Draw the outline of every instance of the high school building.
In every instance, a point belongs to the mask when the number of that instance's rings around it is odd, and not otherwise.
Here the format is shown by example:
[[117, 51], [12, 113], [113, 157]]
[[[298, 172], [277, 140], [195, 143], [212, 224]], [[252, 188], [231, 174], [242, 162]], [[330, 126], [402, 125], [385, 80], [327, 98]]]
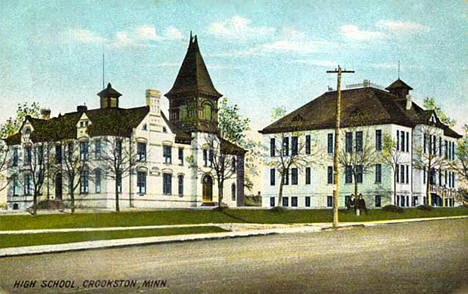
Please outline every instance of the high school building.
[[[86, 106], [78, 106], [76, 111], [50, 118], [50, 111], [44, 112], [41, 118], [27, 117], [18, 133], [6, 139], [10, 152], [8, 175], [12, 179], [8, 188], [8, 209], [26, 209], [32, 205], [34, 189], [40, 185], [39, 199], [70, 201], [69, 167], [64, 166], [72, 162], [65, 157], [78, 158], [74, 164], [86, 167], [77, 169], [75, 198], [77, 207], [115, 208], [115, 192], [118, 191], [120, 207], [195, 207], [217, 204], [219, 194], [213, 162], [221, 151], [231, 160], [232, 175], [224, 182], [224, 203], [229, 206], [243, 206], [244, 190], [244, 150], [236, 145], [218, 137], [218, 100], [222, 95], [214, 87], [200, 52], [196, 36], [191, 36], [188, 49], [172, 89], [164, 95], [170, 100], [168, 118], [160, 108], [161, 95], [158, 90], [146, 90], [146, 106], [126, 109], [119, 107], [120, 100], [125, 98], [109, 84], [99, 94], [100, 108], [88, 110]], [[108, 164], [111, 156], [121, 160], [120, 174], [112, 171]], [[36, 165], [45, 165], [43, 172], [37, 173]]]
[[[462, 137], [440, 121], [433, 110], [425, 110], [413, 102], [409, 93], [412, 88], [399, 79], [383, 90], [366, 83], [362, 87], [342, 91], [341, 137], [340, 146], [346, 153], [360, 152], [372, 150], [378, 159], [382, 152], [384, 136], [391, 136], [399, 159], [397, 164], [392, 166], [381, 161], [377, 161], [363, 173], [362, 166], [341, 166], [339, 171], [340, 183], [339, 206], [343, 208], [354, 192], [354, 181], [358, 182], [359, 193], [364, 197], [367, 207], [381, 207], [394, 203], [402, 207], [412, 207], [428, 203], [426, 185], [429, 180], [432, 206], [453, 206], [457, 183], [456, 174], [446, 166], [437, 163], [455, 158], [456, 139]], [[328, 91], [261, 130], [264, 145], [271, 148], [267, 162], [281, 161], [278, 150], [286, 157], [298, 154], [303, 157], [305, 164], [294, 165], [287, 171], [284, 182], [282, 206], [304, 208], [333, 208], [333, 162], [337, 91]], [[264, 181], [262, 207], [278, 206], [278, 195], [280, 180], [280, 174], [274, 164], [267, 164], [263, 169], [263, 177]], [[396, 180], [396, 199], [394, 199], [394, 184]], [[353, 168], [357, 168], [357, 177], [354, 177]], [[320, 157], [320, 162], [314, 160], [313, 156]], [[394, 172], [395, 168], [397, 175], [395, 181]], [[431, 168], [426, 171], [425, 164]]]

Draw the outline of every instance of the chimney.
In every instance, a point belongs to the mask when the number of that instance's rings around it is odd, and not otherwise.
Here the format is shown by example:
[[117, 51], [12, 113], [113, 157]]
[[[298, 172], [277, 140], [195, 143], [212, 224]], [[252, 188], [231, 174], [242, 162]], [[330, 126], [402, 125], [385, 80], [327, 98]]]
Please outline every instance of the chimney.
[[410, 110], [412, 106], [412, 99], [413, 101], [411, 94], [407, 94], [406, 97], [406, 110]]
[[160, 101], [161, 93], [159, 90], [151, 89], [147, 89], [145, 93], [146, 93], [146, 106], [150, 106], [150, 115], [159, 116], [160, 116]]
[[44, 109], [40, 109], [41, 119], [46, 120], [50, 119], [51, 110], [49, 109], [48, 109], [42, 108]]
[[77, 112], [82, 112], [80, 113], [85, 112], [87, 111], [87, 106], [85, 105], [81, 105], [77, 106]]

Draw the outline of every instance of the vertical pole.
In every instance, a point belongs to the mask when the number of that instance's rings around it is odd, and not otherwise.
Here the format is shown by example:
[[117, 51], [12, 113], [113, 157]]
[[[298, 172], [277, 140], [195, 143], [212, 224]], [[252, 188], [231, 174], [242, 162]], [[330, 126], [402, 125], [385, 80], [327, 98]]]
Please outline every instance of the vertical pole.
[[339, 144], [341, 116], [341, 74], [342, 72], [340, 67], [338, 65], [337, 82], [337, 90], [336, 113], [335, 138], [334, 145], [334, 149], [333, 174], [334, 187], [333, 196], [333, 227], [336, 228], [338, 227], [339, 219], [338, 215], [339, 201], [339, 179], [338, 170], [339, 172], [338, 162]]

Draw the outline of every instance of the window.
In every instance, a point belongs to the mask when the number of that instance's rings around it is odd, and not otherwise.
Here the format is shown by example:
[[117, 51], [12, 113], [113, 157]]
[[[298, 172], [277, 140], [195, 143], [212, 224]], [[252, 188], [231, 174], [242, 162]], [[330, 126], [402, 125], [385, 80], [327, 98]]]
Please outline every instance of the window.
[[427, 136], [428, 135], [424, 134], [424, 138], [423, 142], [424, 140], [423, 144], [424, 148], [422, 149], [424, 149], [424, 153], [427, 153]]
[[142, 195], [146, 194], [146, 173], [144, 172], [138, 171], [137, 174], [137, 180], [138, 192], [141, 196]]
[[167, 173], [163, 173], [163, 194], [166, 195], [171, 195], [172, 193], [172, 187], [171, 189], [172, 183], [172, 174]]
[[358, 183], [362, 183], [363, 181], [363, 167], [362, 165], [358, 165], [354, 168], [356, 168], [357, 177], [357, 181]]
[[329, 184], [333, 184], [333, 168], [332, 166], [328, 166], [327, 171], [327, 183]]
[[80, 160], [87, 160], [88, 158], [88, 142], [80, 142]]
[[289, 205], [289, 198], [287, 197], [283, 197], [282, 200], [282, 206], [284, 207], [288, 207]]
[[121, 141], [120, 139], [116, 141], [116, 148], [117, 158], [120, 159], [122, 158], [122, 139]]
[[297, 207], [298, 205], [298, 201], [297, 197], [291, 197], [291, 206], [293, 207]]
[[311, 169], [310, 167], [306, 167], [305, 172], [305, 183], [307, 184], [311, 184]]
[[375, 198], [375, 207], [381, 207], [381, 197], [380, 195], [376, 195]]
[[236, 199], [236, 185], [233, 183], [232, 182], [231, 189], [231, 197], [232, 201], [235, 201]]
[[333, 197], [331, 196], [327, 196], [327, 207], [329, 208], [333, 207]]
[[349, 165], [345, 167], [345, 183], [352, 183], [352, 166]]
[[362, 152], [363, 148], [363, 132], [361, 131], [357, 131], [356, 134], [356, 152]]
[[306, 141], [305, 150], [306, 154], [311, 154], [311, 139], [310, 135], [306, 135]]
[[69, 161], [73, 161], [73, 155], [74, 145], [71, 141], [67, 146], [67, 158], [65, 158]]
[[212, 120], [212, 106], [208, 104], [204, 104], [203, 109], [203, 114], [205, 119], [208, 120]]
[[178, 175], [178, 195], [181, 197], [183, 197], [184, 193], [184, 176], [182, 175]]
[[270, 197], [270, 207], [274, 207], [275, 205], [275, 197]]
[[447, 170], [445, 170], [444, 180], [445, 184], [446, 186], [447, 184]]
[[211, 167], [213, 164], [214, 157], [214, 153], [213, 149], [209, 149], [209, 163]]
[[275, 185], [275, 169], [273, 168], [271, 169], [270, 170], [270, 185], [273, 186]]
[[439, 137], [439, 156], [442, 157], [442, 137]]
[[401, 207], [404, 207], [405, 205], [405, 197], [404, 196], [400, 196], [400, 203]]
[[352, 142], [353, 136], [352, 132], [346, 132], [345, 139], [345, 146], [346, 152], [351, 153], [353, 152], [353, 146]]
[[32, 178], [31, 174], [25, 174], [24, 177], [24, 195], [32, 195], [33, 187]]
[[89, 177], [88, 176], [88, 172], [87, 170], [83, 170], [81, 173], [80, 184], [80, 192], [81, 194], [85, 194], [89, 192], [89, 185], [88, 181]]
[[327, 141], [328, 153], [333, 153], [334, 147], [333, 133], [329, 133], [328, 136]]
[[171, 146], [164, 145], [163, 147], [163, 151], [164, 163], [169, 163], [169, 165], [172, 161], [172, 150]]
[[399, 132], [401, 133], [401, 151], [403, 151], [404, 153], [405, 149], [405, 145], [406, 147], [405, 140], [405, 132], [403, 131]]
[[418, 204], [418, 197], [416, 196], [412, 196], [412, 206], [417, 206]]
[[12, 164], [12, 166], [17, 166], [18, 164], [18, 148], [13, 148]]
[[409, 165], [406, 165], [406, 184], [410, 183], [409, 182], [409, 176], [410, 178], [409, 171]]
[[375, 182], [377, 183], [381, 183], [382, 175], [382, 168], [381, 164], [376, 164], [375, 177]]
[[284, 137], [283, 140], [282, 144], [283, 152], [283, 156], [288, 156], [289, 154], [289, 139], [288, 137]]
[[270, 138], [270, 156], [273, 157], [275, 156], [275, 151], [276, 147], [275, 142], [275, 138]]
[[395, 169], [396, 176], [396, 180], [398, 184], [400, 181], [400, 175], [399, 173], [400, 169], [400, 165], [398, 164], [396, 164], [396, 171]]
[[448, 159], [448, 141], [446, 140], [444, 140], [445, 144], [445, 159]]
[[426, 167], [424, 167], [423, 170], [423, 183], [426, 183], [427, 177], [426, 171]]
[[376, 140], [375, 145], [376, 143], [375, 147], [376, 151], [381, 151], [382, 149], [382, 131], [380, 130], [376, 130]]
[[16, 176], [13, 176], [12, 181], [12, 191], [13, 196], [17, 196], [18, 194], [18, 180]]
[[298, 138], [297, 136], [293, 136], [292, 138], [291, 136], [291, 154], [292, 156], [297, 155], [298, 155]]
[[117, 191], [118, 193], [122, 193], [122, 174], [121, 172], [117, 172], [116, 177], [117, 187]]
[[163, 126], [162, 129], [163, 133], [167, 133], [167, 128]]
[[401, 131], [397, 130], [397, 136], [396, 134], [397, 144], [396, 143], [397, 150], [400, 150], [400, 132]]
[[147, 124], [145, 124], [142, 126], [142, 130], [146, 131], [147, 129]]
[[430, 183], [431, 185], [435, 185], [436, 184], [436, 180], [435, 171], [434, 169], [431, 169], [430, 174]]
[[236, 158], [233, 156], [231, 160], [231, 171], [234, 173], [236, 170]]
[[101, 191], [101, 171], [100, 169], [96, 169], [95, 172], [95, 191], [96, 193], [100, 193]]
[[30, 165], [31, 163], [32, 155], [32, 151], [31, 147], [25, 147], [24, 154], [24, 165]]
[[61, 164], [62, 160], [62, 146], [60, 145], [56, 145], [55, 148], [55, 163], [57, 164]]
[[409, 149], [409, 132], [406, 132], [406, 152], [407, 152], [411, 151]]
[[289, 183], [289, 169], [286, 169], [284, 172], [283, 185], [288, 185]]
[[184, 163], [184, 149], [182, 148], [178, 148], [178, 159], [179, 165], [183, 165]]
[[400, 165], [400, 183], [404, 184], [405, 182], [405, 167], [404, 165]]
[[291, 184], [293, 185], [297, 185], [298, 183], [298, 169], [296, 168], [292, 168], [291, 171]]
[[44, 157], [44, 150], [43, 145], [38, 145], [38, 147], [37, 145], [35, 149], [37, 160], [39, 165], [42, 165]]
[[311, 197], [307, 196], [305, 198], [305, 207], [310, 207], [311, 205]]
[[203, 149], [203, 158], [204, 166], [207, 166], [208, 164], [208, 151], [207, 149]]
[[146, 143], [141, 142], [137, 142], [137, 160], [140, 161], [146, 161]]

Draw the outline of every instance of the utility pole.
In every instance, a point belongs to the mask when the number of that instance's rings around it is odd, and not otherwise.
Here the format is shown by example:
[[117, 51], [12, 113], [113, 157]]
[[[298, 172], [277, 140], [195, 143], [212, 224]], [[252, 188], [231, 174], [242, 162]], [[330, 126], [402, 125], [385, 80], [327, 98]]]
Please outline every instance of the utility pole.
[[336, 113], [336, 119], [335, 134], [334, 147], [333, 178], [334, 182], [333, 201], [333, 228], [337, 229], [339, 220], [338, 218], [339, 198], [339, 168], [338, 164], [339, 148], [339, 144], [341, 116], [341, 79], [342, 73], [355, 73], [352, 71], [342, 70], [338, 64], [338, 68], [334, 70], [327, 71], [327, 73], [337, 73], [337, 90]]

